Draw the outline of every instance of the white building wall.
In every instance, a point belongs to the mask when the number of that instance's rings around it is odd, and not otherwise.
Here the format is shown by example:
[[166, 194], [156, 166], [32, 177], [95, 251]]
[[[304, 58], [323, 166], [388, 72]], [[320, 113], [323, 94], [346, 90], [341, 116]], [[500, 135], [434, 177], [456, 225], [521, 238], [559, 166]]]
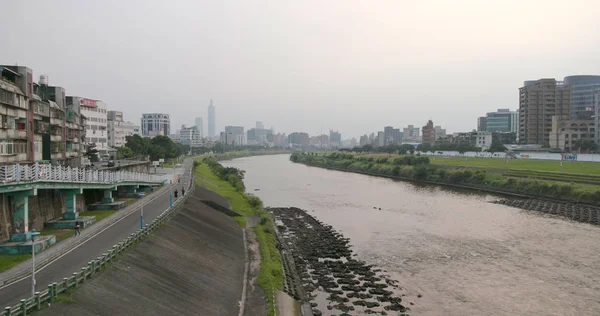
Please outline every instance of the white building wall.
[[130, 122], [122, 121], [108, 121], [108, 143], [110, 147], [118, 148], [119, 147], [125, 146], [126, 142], [126, 137], [135, 135], [136, 126], [139, 132], [139, 128], [134, 123]]
[[82, 101], [79, 103], [81, 106], [81, 113], [87, 118], [85, 132], [85, 142], [89, 144], [95, 144], [97, 151], [105, 151], [108, 149], [107, 116], [107, 105], [103, 102], [97, 99], [94, 106], [90, 106], [86, 101]]
[[476, 141], [475, 146], [479, 148], [482, 148], [482, 152], [490, 148], [492, 143], [493, 138], [491, 132], [486, 132], [480, 131], [482, 132], [477, 132], [476, 137]]

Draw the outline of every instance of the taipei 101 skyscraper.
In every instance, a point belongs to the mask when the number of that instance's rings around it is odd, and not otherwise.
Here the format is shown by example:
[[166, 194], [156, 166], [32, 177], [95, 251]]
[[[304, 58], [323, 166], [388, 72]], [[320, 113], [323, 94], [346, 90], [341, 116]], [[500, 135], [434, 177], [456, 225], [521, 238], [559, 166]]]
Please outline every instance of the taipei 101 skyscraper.
[[215, 135], [215, 108], [213, 104], [213, 100], [211, 98], [210, 103], [210, 104], [208, 108], [208, 136], [210, 137], [214, 137]]

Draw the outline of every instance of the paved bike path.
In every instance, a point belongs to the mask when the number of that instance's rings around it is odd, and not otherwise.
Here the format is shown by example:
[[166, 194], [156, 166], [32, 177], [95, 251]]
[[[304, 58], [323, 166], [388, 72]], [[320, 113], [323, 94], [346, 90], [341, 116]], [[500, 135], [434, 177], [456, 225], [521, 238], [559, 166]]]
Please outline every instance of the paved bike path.
[[[45, 267], [40, 271], [36, 271], [36, 290], [40, 291], [46, 288], [49, 283], [62, 281], [62, 278], [71, 276], [73, 272], [77, 272], [90, 261], [100, 256], [114, 245], [121, 241], [140, 228], [140, 212], [136, 211], [122, 219], [87, 241], [64, 255]], [[29, 277], [6, 286], [0, 287], [0, 306], [11, 306], [17, 304], [21, 299], [31, 297], [31, 275]], [[144, 206], [144, 223], [148, 223], [155, 218], [169, 207], [170, 193], [176, 188], [171, 188], [159, 194], [156, 198]], [[188, 168], [182, 177], [181, 183], [175, 185], [181, 195], [181, 187], [189, 182], [190, 176]]]

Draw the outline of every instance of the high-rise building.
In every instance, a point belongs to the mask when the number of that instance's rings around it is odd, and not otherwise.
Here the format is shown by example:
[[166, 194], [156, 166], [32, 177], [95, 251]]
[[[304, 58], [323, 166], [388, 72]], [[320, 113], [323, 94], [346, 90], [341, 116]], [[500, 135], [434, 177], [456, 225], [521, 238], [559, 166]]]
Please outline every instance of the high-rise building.
[[519, 124], [518, 117], [518, 113], [514, 111], [510, 111], [509, 109], [499, 109], [495, 112], [490, 112], [486, 114], [485, 123], [485, 131], [492, 132], [512, 132], [517, 133]]
[[213, 100], [211, 98], [210, 103], [210, 104], [208, 108], [208, 136], [210, 137], [214, 137], [215, 135], [216, 130], [215, 113], [215, 108], [213, 104]]
[[423, 144], [427, 144], [434, 145], [436, 141], [436, 131], [433, 124], [432, 120], [429, 120], [425, 126], [423, 126], [422, 131], [422, 142]]
[[[242, 126], [226, 126], [224, 131], [228, 134], [231, 134], [234, 146], [235, 145], [245, 145], [245, 140], [244, 127]], [[238, 135], [242, 135], [241, 137]]]
[[570, 119], [571, 88], [563, 85], [562, 82], [558, 82], [554, 79], [540, 79], [535, 81], [525, 81], [524, 86], [519, 89], [519, 129], [518, 138], [520, 143], [531, 144], [537, 144], [545, 146], [549, 146], [550, 140], [549, 136], [552, 129], [553, 116], [557, 116], [558, 120]]
[[445, 137], [446, 135], [446, 129], [442, 129], [442, 127], [440, 126], [436, 126], [434, 127], [436, 135], [436, 139], [440, 137]]
[[108, 121], [107, 126], [108, 146], [115, 148], [125, 146], [126, 142], [126, 137], [135, 135], [137, 130], [141, 129], [132, 122], [124, 121], [123, 112], [119, 111], [108, 111], [107, 116]]
[[142, 114], [141, 125], [142, 132], [142, 136], [147, 137], [153, 137], [158, 135], [162, 135], [167, 136], [171, 135], [170, 122], [170, 118], [169, 114], [161, 113], [148, 113], [146, 114]]
[[256, 121], [256, 125], [255, 128], [258, 129], [264, 129], [264, 125], [262, 121]]
[[366, 134], [362, 136], [361, 136], [359, 140], [359, 145], [362, 146], [369, 144], [369, 138]]
[[335, 147], [340, 147], [342, 142], [341, 133], [338, 131], [336, 131], [330, 130], [330, 134], [329, 139], [330, 144]]
[[403, 136], [402, 134], [403, 139], [410, 141], [417, 141], [419, 138], [419, 133], [420, 129], [417, 127], [412, 126], [414, 125], [408, 125], [408, 127], [403, 129]]
[[188, 127], [183, 126], [180, 130], [179, 133], [179, 142], [180, 144], [190, 146], [190, 148], [192, 148], [201, 147], [202, 143], [202, 138], [200, 137], [200, 133], [196, 126]]
[[309, 146], [310, 139], [308, 134], [307, 133], [297, 132], [293, 132], [295, 133], [291, 133], [288, 137], [288, 143], [293, 146], [296, 147], [308, 148]]
[[107, 114], [107, 106], [103, 101], [72, 96], [72, 102], [79, 105], [81, 110], [81, 114], [87, 118], [87, 123], [85, 131], [85, 140], [88, 146], [95, 146], [95, 149], [101, 154], [108, 154], [109, 149], [108, 142], [108, 134], [107, 127], [108, 123]]
[[[247, 136], [246, 140], [248, 145], [256, 145], [260, 144], [264, 145], [268, 143], [272, 143], [273, 141], [272, 135], [273, 135], [271, 130], [270, 129], [266, 129], [252, 128], [247, 131]], [[271, 136], [271, 141], [269, 141], [269, 136]]]
[[568, 76], [564, 78], [564, 85], [571, 88], [571, 95], [570, 116], [571, 120], [582, 120], [591, 119], [595, 112], [594, 97], [596, 93], [600, 93], [600, 76], [596, 75], [577, 75], [573, 76]]
[[486, 131], [487, 125], [487, 117], [479, 117], [477, 121], [477, 131]]
[[204, 137], [203, 130], [203, 121], [202, 117], [196, 117], [195, 120], [195, 126], [199, 134], [200, 138], [202, 138]]
[[377, 146], [381, 146], [379, 147], [385, 146], [385, 132], [383, 131], [379, 131], [377, 135]]

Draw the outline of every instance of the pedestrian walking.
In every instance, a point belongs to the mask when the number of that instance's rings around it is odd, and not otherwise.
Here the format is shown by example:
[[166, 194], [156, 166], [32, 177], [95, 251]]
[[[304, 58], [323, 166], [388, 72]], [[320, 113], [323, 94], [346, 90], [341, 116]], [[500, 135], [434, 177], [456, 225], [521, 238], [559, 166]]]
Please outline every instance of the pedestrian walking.
[[80, 223], [81, 222], [77, 221], [75, 223], [75, 237], [80, 236], [81, 232], [80, 231], [81, 225], [80, 227]]
[[175, 190], [174, 193], [174, 198], [177, 199], [178, 194], [178, 190]]
[[181, 190], [182, 190], [182, 198], [185, 194], [185, 190], [183, 186]]

